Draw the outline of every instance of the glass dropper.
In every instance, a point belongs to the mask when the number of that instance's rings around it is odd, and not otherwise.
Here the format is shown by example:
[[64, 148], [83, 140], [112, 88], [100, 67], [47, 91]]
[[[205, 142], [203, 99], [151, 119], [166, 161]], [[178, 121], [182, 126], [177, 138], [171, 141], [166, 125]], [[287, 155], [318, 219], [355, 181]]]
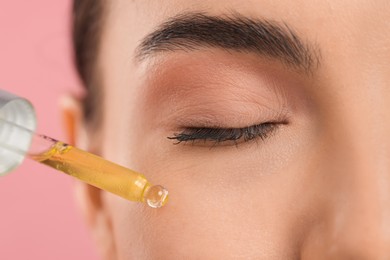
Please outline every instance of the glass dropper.
[[[15, 135], [24, 136], [33, 136], [29, 151], [27, 151], [27, 157], [74, 177], [80, 180], [103, 190], [113, 193], [131, 201], [147, 203], [151, 208], [158, 208], [164, 206], [168, 199], [168, 191], [163, 187], [159, 185], [153, 185], [147, 181], [144, 175], [104, 159], [103, 158], [43, 135], [34, 134], [30, 130], [16, 124], [0, 118], [0, 129], [5, 129], [8, 131], [1, 131], [2, 134], [7, 133], [11, 136], [15, 137]], [[21, 151], [4, 141], [0, 145], [1, 148], [25, 156], [26, 152]], [[5, 137], [0, 140], [7, 140]]]

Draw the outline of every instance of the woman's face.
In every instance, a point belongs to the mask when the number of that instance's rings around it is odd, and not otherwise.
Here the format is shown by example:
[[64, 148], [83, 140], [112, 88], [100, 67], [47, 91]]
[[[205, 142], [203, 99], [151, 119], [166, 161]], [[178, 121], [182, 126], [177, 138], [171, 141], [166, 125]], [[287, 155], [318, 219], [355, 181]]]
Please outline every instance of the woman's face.
[[[83, 194], [87, 211], [98, 240], [106, 243], [101, 249], [108, 259], [197, 259], [390, 259], [390, 4], [389, 0], [365, 1], [266, 1], [260, 0], [232, 1], [134, 1], [116, 0], [107, 2], [99, 60], [100, 71], [104, 90], [103, 124], [99, 131], [103, 138], [91, 140], [104, 157], [145, 174], [152, 183], [164, 185], [171, 192], [167, 206], [156, 210], [141, 204], [129, 202], [109, 193], [93, 190]], [[98, 203], [92, 195], [99, 192]]]

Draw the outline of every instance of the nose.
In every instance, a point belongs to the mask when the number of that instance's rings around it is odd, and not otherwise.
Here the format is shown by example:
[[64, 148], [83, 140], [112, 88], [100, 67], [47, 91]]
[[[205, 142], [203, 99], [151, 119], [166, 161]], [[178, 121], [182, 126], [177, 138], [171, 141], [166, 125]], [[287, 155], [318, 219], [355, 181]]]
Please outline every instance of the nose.
[[[335, 193], [332, 197], [332, 201], [328, 216], [324, 221], [327, 228], [325, 232], [326, 241], [326, 248], [324, 248], [331, 259], [390, 259], [390, 182], [389, 177], [390, 175], [388, 157], [372, 149], [368, 154], [357, 156], [355, 160], [350, 161], [352, 165], [342, 171], [337, 171], [341, 174], [351, 174], [343, 179], [341, 184], [335, 189]], [[367, 154], [368, 148], [362, 149]]]
[[365, 260], [390, 259], [390, 118], [369, 113], [370, 109], [366, 106], [362, 111], [355, 107], [342, 124], [338, 124], [338, 132], [333, 142], [328, 143], [328, 151], [343, 151], [337, 154], [329, 155], [323, 162], [321, 174], [327, 178], [327, 184], [322, 192], [327, 199], [326, 209], [313, 227], [305, 245], [304, 253], [302, 258], [311, 259], [360, 259]]

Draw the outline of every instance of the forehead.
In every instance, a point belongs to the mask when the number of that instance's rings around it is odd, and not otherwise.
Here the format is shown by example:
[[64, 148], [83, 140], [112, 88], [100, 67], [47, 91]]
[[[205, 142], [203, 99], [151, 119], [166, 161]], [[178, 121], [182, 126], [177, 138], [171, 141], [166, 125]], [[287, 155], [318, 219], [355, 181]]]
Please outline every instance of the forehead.
[[[389, 24], [382, 22], [388, 19], [388, 14], [390, 10], [390, 6], [386, 0], [381, 0], [370, 3], [366, 1], [345, 1], [297, 0], [292, 5], [289, 1], [281, 0], [277, 1], [257, 0], [233, 1], [190, 1], [186, 0], [148, 1], [138, 1], [116, 0], [107, 2], [106, 23], [103, 41], [109, 44], [118, 44], [119, 40], [125, 45], [127, 50], [136, 48], [142, 38], [153, 31], [162, 23], [172, 17], [185, 13], [200, 12], [215, 16], [238, 14], [251, 18], [269, 19], [274, 21], [286, 23], [310, 41], [317, 42], [325, 47], [343, 43], [351, 49], [351, 42], [358, 43], [362, 33], [370, 33], [372, 39], [381, 39], [386, 42], [389, 38]], [[360, 50], [368, 47], [366, 46], [358, 46]]]
[[[341, 77], [340, 73], [351, 70], [351, 63], [356, 64], [356, 59], [380, 59], [380, 64], [388, 64], [390, 55], [388, 50], [390, 35], [390, 24], [382, 22], [387, 20], [390, 12], [390, 6], [387, 0], [380, 0], [370, 3], [366, 1], [347, 1], [297, 0], [292, 4], [288, 1], [249, 0], [241, 1], [230, 0], [224, 1], [199, 1], [177, 0], [153, 1], [140, 1], [117, 0], [106, 2], [105, 25], [103, 29], [99, 63], [107, 82], [103, 85], [122, 84], [123, 81], [131, 82], [144, 67], [134, 64], [136, 50], [144, 38], [158, 28], [162, 23], [177, 15], [194, 12], [201, 12], [211, 16], [222, 17], [227, 15], [238, 14], [249, 18], [264, 19], [286, 24], [296, 32], [301, 38], [310, 43], [317, 45], [322, 55], [322, 71], [326, 74], [334, 74], [334, 78]], [[122, 82], [111, 82], [115, 79]]]
[[[374, 57], [382, 59], [381, 63], [388, 64], [388, 54], [382, 52], [388, 50], [390, 35], [390, 24], [382, 22], [387, 20], [390, 12], [390, 6], [387, 0], [379, 0], [372, 3], [365, 1], [347, 1], [297, 0], [292, 4], [286, 0], [272, 1], [263, 0], [227, 1], [190, 1], [186, 0], [141, 1], [116, 0], [107, 2], [100, 55], [100, 65], [103, 69], [106, 78], [123, 78], [124, 74], [134, 74], [143, 67], [133, 65], [137, 48], [145, 37], [153, 32], [163, 23], [171, 18], [182, 14], [194, 12], [220, 17], [238, 14], [244, 17], [269, 20], [286, 24], [296, 32], [304, 40], [317, 46], [323, 57], [322, 70], [337, 75], [345, 69], [349, 70], [351, 64], [358, 57], [370, 59]], [[334, 67], [336, 63], [339, 67]]]

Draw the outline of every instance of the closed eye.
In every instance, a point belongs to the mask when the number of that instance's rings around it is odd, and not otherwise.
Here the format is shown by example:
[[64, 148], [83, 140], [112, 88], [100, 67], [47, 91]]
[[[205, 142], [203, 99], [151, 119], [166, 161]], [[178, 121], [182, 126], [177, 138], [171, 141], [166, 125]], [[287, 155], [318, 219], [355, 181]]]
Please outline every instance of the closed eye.
[[171, 136], [166, 138], [172, 140], [176, 140], [175, 144], [190, 142], [194, 143], [199, 141], [204, 143], [211, 142], [215, 144], [226, 143], [226, 144], [237, 145], [238, 143], [245, 142], [258, 138], [264, 140], [270, 136], [281, 124], [287, 124], [287, 122], [266, 122], [263, 123], [242, 128], [219, 128], [191, 127], [186, 129], [180, 133], [176, 133]]

